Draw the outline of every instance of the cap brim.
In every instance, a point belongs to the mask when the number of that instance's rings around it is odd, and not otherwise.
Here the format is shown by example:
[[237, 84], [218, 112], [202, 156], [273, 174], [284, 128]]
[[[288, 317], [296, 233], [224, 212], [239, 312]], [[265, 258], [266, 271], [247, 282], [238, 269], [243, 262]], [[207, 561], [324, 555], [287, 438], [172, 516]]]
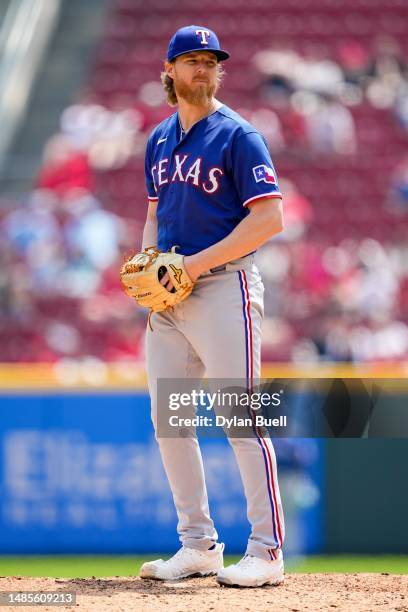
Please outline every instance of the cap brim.
[[166, 58], [170, 61], [174, 60], [175, 58], [185, 54], [197, 51], [205, 51], [214, 53], [219, 61], [223, 61], [227, 60], [230, 56], [231, 55], [227, 52], [222, 50], [217, 49], [207, 48], [198, 47], [198, 48], [185, 51], [182, 52], [174, 55], [170, 58]]
[[218, 50], [216, 51], [212, 51], [216, 54], [219, 61], [223, 61], [229, 59], [230, 55], [228, 52], [222, 50]]

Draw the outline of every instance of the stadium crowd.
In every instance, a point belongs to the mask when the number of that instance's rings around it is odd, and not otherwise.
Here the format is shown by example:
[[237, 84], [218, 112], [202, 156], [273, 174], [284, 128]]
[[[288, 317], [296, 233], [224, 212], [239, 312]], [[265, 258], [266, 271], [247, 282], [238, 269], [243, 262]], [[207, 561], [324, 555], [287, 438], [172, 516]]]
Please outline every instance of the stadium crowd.
[[[309, 233], [317, 218], [314, 203], [290, 180], [279, 172], [279, 154], [300, 149], [316, 158], [354, 156], [359, 149], [358, 134], [351, 109], [364, 102], [389, 111], [404, 129], [408, 129], [408, 88], [407, 65], [398, 48], [390, 39], [381, 39], [374, 57], [356, 40], [341, 44], [337, 58], [303, 57], [292, 49], [265, 49], [254, 56], [254, 63], [261, 76], [260, 98], [256, 104], [236, 109], [265, 134], [277, 165], [284, 200], [286, 227], [284, 233], [263, 247], [257, 256], [266, 286], [263, 356], [269, 360], [298, 362], [394, 360], [408, 357], [408, 244], [405, 237], [379, 241], [367, 234], [336, 242], [330, 239], [310, 240]], [[148, 82], [140, 88], [138, 99], [131, 104], [121, 102], [109, 109], [89, 94], [62, 113], [59, 131], [45, 145], [43, 162], [31, 192], [19, 201], [2, 201], [0, 225], [0, 301], [1, 361], [48, 361], [92, 359], [106, 361], [142, 360], [145, 315], [123, 292], [117, 275], [124, 253], [134, 251], [144, 222], [144, 209], [139, 194], [129, 194], [136, 210], [106, 196], [99, 179], [130, 167], [133, 159], [143, 159], [146, 138], [152, 126], [169, 114], [160, 83]], [[403, 158], [395, 167], [383, 205], [403, 220], [408, 210], [408, 160]]]

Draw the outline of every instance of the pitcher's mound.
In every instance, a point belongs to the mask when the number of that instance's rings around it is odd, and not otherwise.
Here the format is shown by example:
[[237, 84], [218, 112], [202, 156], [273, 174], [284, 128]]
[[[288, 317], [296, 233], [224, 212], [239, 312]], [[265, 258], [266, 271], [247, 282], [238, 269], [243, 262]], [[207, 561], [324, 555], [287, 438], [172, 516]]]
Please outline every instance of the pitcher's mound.
[[[174, 582], [162, 582], [125, 577], [74, 579], [11, 577], [0, 578], [0, 591], [59, 592], [76, 592], [76, 605], [62, 607], [65, 610], [81, 610], [85, 612], [110, 610], [127, 612], [131, 610], [159, 612], [164, 609], [176, 612], [200, 612], [228, 610], [243, 611], [271, 610], [296, 612], [324, 610], [357, 612], [379, 610], [408, 612], [408, 575], [361, 574], [289, 574], [283, 585], [249, 589], [220, 587], [213, 578], [195, 578]], [[40, 610], [54, 612], [61, 607], [41, 605]], [[34, 608], [20, 605], [18, 609], [30, 611]]]

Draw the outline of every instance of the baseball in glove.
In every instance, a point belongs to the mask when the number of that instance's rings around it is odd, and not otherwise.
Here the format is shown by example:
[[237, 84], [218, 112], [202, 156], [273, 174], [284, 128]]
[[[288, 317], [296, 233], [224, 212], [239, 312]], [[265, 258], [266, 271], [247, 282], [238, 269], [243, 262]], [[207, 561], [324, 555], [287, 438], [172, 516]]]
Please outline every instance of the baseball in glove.
[[[159, 312], [172, 308], [187, 298], [192, 291], [194, 284], [189, 277], [184, 266], [184, 256], [175, 252], [176, 246], [168, 252], [159, 252], [156, 247], [147, 247], [144, 251], [135, 255], [127, 260], [122, 266], [120, 273], [120, 278], [127, 294], [135, 299], [139, 305], [150, 309], [149, 320], [152, 312]], [[170, 292], [160, 281], [167, 272], [173, 286]]]

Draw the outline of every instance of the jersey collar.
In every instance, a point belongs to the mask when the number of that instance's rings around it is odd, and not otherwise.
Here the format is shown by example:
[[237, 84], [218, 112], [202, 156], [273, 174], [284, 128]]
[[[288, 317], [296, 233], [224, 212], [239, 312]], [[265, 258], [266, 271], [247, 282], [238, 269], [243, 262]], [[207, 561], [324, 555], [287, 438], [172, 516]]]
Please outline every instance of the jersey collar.
[[186, 132], [183, 130], [178, 110], [175, 114], [176, 118], [176, 122], [175, 126], [178, 131], [179, 137], [180, 135], [178, 142], [181, 143], [185, 138], [194, 128], [210, 118], [225, 106], [223, 104], [215, 109], [209, 114], [205, 116], [192, 125], [190, 129]]

